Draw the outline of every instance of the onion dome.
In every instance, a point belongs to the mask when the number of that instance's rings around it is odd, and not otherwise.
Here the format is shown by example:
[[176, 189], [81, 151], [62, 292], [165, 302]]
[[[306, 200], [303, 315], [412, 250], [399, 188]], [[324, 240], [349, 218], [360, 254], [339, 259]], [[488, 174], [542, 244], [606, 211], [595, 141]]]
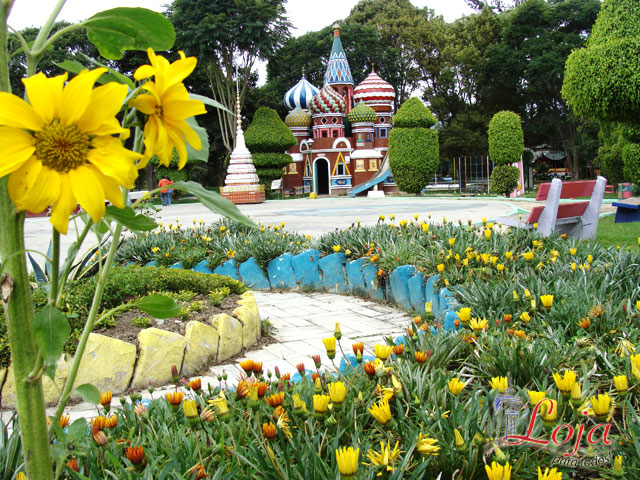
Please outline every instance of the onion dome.
[[395, 91], [392, 85], [385, 81], [373, 71], [372, 71], [367, 78], [354, 89], [354, 102], [363, 102], [369, 105], [374, 104], [391, 104], [395, 98]]
[[297, 108], [302, 109], [308, 109], [312, 98], [319, 92], [319, 89], [310, 83], [303, 74], [303, 78], [284, 95], [284, 104], [289, 110], [293, 110]]
[[324, 83], [328, 85], [354, 85], [354, 83], [349, 64], [339, 36], [339, 24], [333, 25], [334, 31], [334, 37], [331, 54], [330, 55], [325, 74]]
[[299, 127], [311, 127], [312, 123], [312, 119], [311, 115], [308, 111], [297, 108], [288, 113], [284, 121], [288, 128]]
[[339, 114], [344, 113], [346, 106], [345, 99], [329, 85], [325, 85], [316, 96], [314, 96], [310, 103], [310, 109], [313, 114]]
[[359, 123], [375, 123], [376, 119], [376, 113], [371, 107], [367, 105], [363, 102], [360, 102], [348, 115], [349, 122], [352, 124]]

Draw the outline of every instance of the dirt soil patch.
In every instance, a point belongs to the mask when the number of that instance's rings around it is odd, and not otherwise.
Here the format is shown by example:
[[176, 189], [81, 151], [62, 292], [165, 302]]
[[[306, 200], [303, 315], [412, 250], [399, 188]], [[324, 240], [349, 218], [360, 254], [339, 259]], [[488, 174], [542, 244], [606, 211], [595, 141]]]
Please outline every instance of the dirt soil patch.
[[[138, 345], [138, 335], [141, 330], [148, 328], [156, 328], [184, 335], [187, 322], [192, 321], [199, 321], [208, 325], [208, 320], [219, 314], [224, 313], [232, 316], [234, 310], [239, 306], [237, 302], [241, 299], [241, 295], [231, 294], [221, 300], [220, 305], [213, 305], [206, 295], [197, 295], [187, 302], [178, 302], [191, 310], [187, 313], [166, 319], [156, 319], [149, 315], [134, 308], [121, 314], [114, 318], [115, 325], [96, 329], [93, 332], [130, 343]], [[192, 308], [196, 305], [197, 311]]]

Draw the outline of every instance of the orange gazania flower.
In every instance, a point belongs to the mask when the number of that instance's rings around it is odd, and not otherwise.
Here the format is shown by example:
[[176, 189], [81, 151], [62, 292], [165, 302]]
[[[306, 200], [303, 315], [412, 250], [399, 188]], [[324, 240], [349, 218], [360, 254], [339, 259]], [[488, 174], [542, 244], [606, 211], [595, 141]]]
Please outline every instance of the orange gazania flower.
[[477, 339], [476, 335], [472, 334], [469, 334], [465, 335], [462, 341], [466, 343], [472, 344], [473, 343], [477, 343]]
[[416, 351], [415, 353], [415, 357], [416, 361], [420, 363], [424, 363], [427, 359], [428, 357], [426, 353], [421, 351]]
[[254, 359], [252, 370], [253, 372], [256, 376], [261, 374], [263, 370], [263, 363], [258, 361], [255, 361]]
[[248, 382], [245, 380], [240, 380], [237, 385], [236, 388], [236, 396], [239, 398], [243, 398], [247, 396], [248, 396], [250, 388]]
[[166, 398], [169, 403], [170, 404], [175, 407], [179, 406], [182, 402], [184, 397], [184, 393], [182, 392], [168, 392], [170, 393], [166, 393]]
[[93, 434], [93, 438], [97, 445], [101, 447], [107, 444], [108, 440], [106, 436], [103, 431], [97, 431], [99, 432]]
[[274, 408], [282, 404], [284, 400], [284, 392], [279, 392], [274, 394], [273, 394], [265, 398], [266, 402], [272, 407]]
[[287, 372], [289, 373], [282, 374], [280, 380], [283, 381], [287, 381], [291, 379], [291, 373]]
[[70, 460], [65, 464], [67, 468], [76, 472], [79, 472], [79, 465], [77, 461], [77, 459], [73, 458]]
[[106, 392], [102, 392], [100, 398], [100, 403], [103, 407], [110, 406], [112, 399], [112, 394], [111, 390]]
[[206, 478], [210, 476], [210, 474], [206, 473], [204, 465], [197, 463], [192, 467], [188, 470], [187, 474], [188, 478], [193, 478], [194, 472], [195, 474], [195, 479], [193, 480], [200, 480]]
[[245, 360], [240, 362], [240, 365], [247, 375], [250, 375], [253, 371], [254, 365], [254, 361], [251, 359], [247, 359]]
[[366, 374], [370, 376], [370, 377], [374, 376], [376, 371], [375, 366], [372, 361], [369, 361], [362, 364], [362, 367]]
[[396, 355], [402, 355], [404, 352], [404, 344], [400, 343], [402, 344], [395, 345], [393, 348], [393, 353]]
[[352, 344], [352, 349], [354, 354], [357, 355], [358, 353], [362, 354], [364, 350], [364, 343], [362, 342], [357, 342]]
[[118, 422], [118, 417], [115, 415], [109, 416], [111, 417], [106, 418], [105, 424], [106, 428], [112, 429], [116, 427]]
[[268, 422], [270, 423], [263, 423], [262, 426], [263, 432], [266, 438], [271, 439], [275, 438], [277, 432], [276, 431], [276, 427], [274, 423], [272, 422]]
[[70, 416], [65, 414], [61, 415], [59, 422], [60, 427], [63, 429], [68, 426], [68, 425], [70, 421]]
[[96, 432], [104, 430], [107, 421], [106, 417], [102, 416], [98, 416], [98, 417], [91, 418], [90, 423], [91, 421], [91, 425], [92, 433], [96, 434]]
[[266, 383], [262, 382], [258, 382], [256, 385], [257, 390], [257, 394], [259, 398], [263, 398], [266, 393], [268, 388], [268, 386]]
[[579, 326], [585, 330], [589, 328], [591, 324], [591, 322], [590, 318], [586, 317], [584, 318], [582, 318], [578, 323]]
[[188, 387], [197, 392], [201, 390], [201, 378], [197, 378], [188, 382]]
[[135, 446], [131, 447], [127, 447], [125, 450], [125, 454], [131, 463], [135, 465], [143, 465], [145, 462], [144, 448], [141, 446]]

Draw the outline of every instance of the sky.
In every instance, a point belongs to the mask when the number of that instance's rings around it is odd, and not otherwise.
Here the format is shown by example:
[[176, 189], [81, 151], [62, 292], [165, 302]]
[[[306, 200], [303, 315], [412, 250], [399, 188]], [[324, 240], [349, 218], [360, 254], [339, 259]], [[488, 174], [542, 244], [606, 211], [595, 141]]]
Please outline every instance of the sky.
[[[293, 35], [298, 36], [310, 31], [317, 31], [337, 20], [346, 18], [359, 0], [287, 0], [287, 7], [288, 16], [294, 27]], [[58, 18], [72, 22], [76, 22], [87, 18], [99, 11], [117, 7], [142, 7], [158, 11], [164, 10], [163, 5], [171, 2], [169, 0], [67, 0]], [[9, 19], [9, 25], [17, 30], [31, 26], [40, 26], [45, 22], [57, 0], [16, 0]], [[419, 7], [428, 7], [435, 10], [436, 14], [442, 15], [448, 23], [472, 11], [466, 4], [464, 0], [411, 0], [413, 4]]]

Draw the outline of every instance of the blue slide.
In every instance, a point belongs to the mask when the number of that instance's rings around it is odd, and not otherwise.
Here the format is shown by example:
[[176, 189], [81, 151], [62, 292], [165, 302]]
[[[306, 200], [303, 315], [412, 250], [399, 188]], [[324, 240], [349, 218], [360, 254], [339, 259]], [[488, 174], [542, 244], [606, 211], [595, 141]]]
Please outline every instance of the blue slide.
[[389, 165], [388, 158], [388, 152], [384, 158], [382, 163], [377, 173], [369, 180], [358, 185], [354, 187], [346, 194], [350, 197], [354, 197], [358, 194], [371, 188], [385, 181], [391, 172]]

